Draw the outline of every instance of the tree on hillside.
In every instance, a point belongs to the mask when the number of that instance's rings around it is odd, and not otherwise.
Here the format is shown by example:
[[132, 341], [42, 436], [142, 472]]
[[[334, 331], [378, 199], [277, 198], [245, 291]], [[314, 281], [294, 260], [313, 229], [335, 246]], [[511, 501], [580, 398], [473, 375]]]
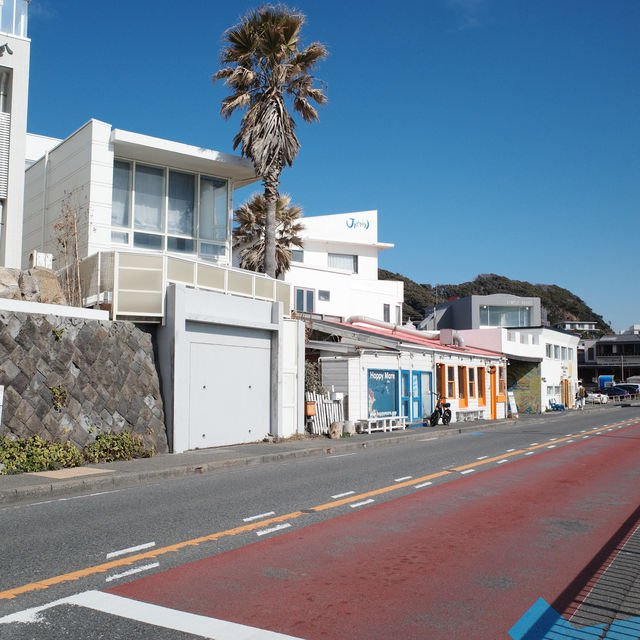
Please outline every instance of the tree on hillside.
[[[233, 248], [240, 250], [239, 256], [242, 268], [254, 271], [264, 271], [265, 251], [265, 224], [267, 212], [267, 205], [265, 196], [261, 194], [254, 194], [251, 199], [239, 207], [234, 213], [234, 218], [237, 225], [233, 231]], [[275, 232], [276, 264], [275, 278], [289, 270], [290, 266], [292, 246], [302, 248], [302, 240], [299, 234], [303, 231], [304, 227], [300, 220], [303, 211], [296, 205], [292, 205], [290, 195], [282, 194], [277, 197], [275, 214], [276, 222]]]
[[234, 149], [241, 145], [242, 155], [251, 159], [263, 183], [266, 215], [264, 239], [264, 272], [275, 278], [277, 268], [275, 235], [276, 219], [276, 206], [281, 172], [286, 165], [291, 166], [300, 146], [294, 131], [295, 123], [287, 108], [287, 100], [307, 123], [318, 121], [318, 114], [311, 101], [319, 105], [325, 104], [327, 99], [322, 88], [314, 88], [314, 78], [310, 73], [314, 66], [327, 55], [326, 47], [319, 43], [313, 43], [304, 49], [300, 50], [300, 31], [305, 19], [304, 15], [283, 5], [274, 6], [266, 5], [248, 13], [223, 35], [224, 48], [221, 53], [221, 68], [213, 77], [214, 82], [222, 79], [232, 93], [222, 100], [221, 114], [228, 119], [237, 108], [247, 111], [242, 119], [240, 129], [234, 140]]

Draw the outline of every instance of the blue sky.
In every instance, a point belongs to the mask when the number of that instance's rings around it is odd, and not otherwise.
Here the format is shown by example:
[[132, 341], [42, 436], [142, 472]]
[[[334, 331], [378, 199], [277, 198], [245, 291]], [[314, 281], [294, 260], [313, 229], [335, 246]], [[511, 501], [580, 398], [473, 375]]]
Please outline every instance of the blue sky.
[[[639, 218], [640, 205], [640, 2], [631, 0], [411, 0], [396, 4], [380, 0], [304, 0], [294, 4], [307, 15], [302, 44], [321, 40], [331, 52], [316, 73], [326, 83], [329, 102], [314, 125], [297, 124], [302, 147], [294, 166], [283, 173], [282, 186], [309, 216], [374, 209], [379, 211], [379, 239], [396, 245], [380, 255], [380, 266], [423, 283], [457, 283], [473, 279], [478, 273], [494, 273], [535, 283], [559, 284], [579, 295], [618, 330], [640, 322]], [[222, 33], [255, 4], [215, 0], [112, 2], [33, 0], [30, 9], [31, 61], [29, 131], [63, 138], [93, 117], [121, 128], [231, 153], [240, 116], [224, 121], [218, 114], [225, 88], [209, 81], [217, 69]], [[237, 192], [236, 205], [245, 200], [256, 188]]]

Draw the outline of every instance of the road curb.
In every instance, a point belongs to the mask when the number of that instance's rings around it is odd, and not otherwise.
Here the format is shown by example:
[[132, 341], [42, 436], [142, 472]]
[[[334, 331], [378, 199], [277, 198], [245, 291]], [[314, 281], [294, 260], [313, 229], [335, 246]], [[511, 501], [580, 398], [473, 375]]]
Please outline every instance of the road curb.
[[[400, 432], [396, 435], [379, 438], [362, 434], [337, 440], [326, 439], [319, 444], [289, 451], [278, 451], [198, 462], [191, 462], [181, 465], [171, 465], [171, 454], [166, 454], [170, 463], [164, 468], [135, 470], [136, 460], [132, 461], [130, 470], [119, 470], [103, 475], [95, 475], [30, 485], [24, 485], [0, 490], [0, 505], [5, 506], [35, 499], [47, 500], [85, 492], [107, 491], [165, 479], [184, 477], [201, 473], [250, 467], [298, 459], [353, 452], [366, 448], [379, 448], [393, 446], [427, 438], [440, 439], [474, 432], [494, 430], [509, 424], [517, 425], [544, 419], [560, 419], [572, 412], [557, 412], [491, 421], [476, 421], [469, 423], [453, 424], [448, 427], [416, 427]], [[264, 447], [279, 446], [265, 443]], [[3, 479], [10, 476], [0, 476], [0, 485]], [[101, 468], [97, 464], [91, 468]]]

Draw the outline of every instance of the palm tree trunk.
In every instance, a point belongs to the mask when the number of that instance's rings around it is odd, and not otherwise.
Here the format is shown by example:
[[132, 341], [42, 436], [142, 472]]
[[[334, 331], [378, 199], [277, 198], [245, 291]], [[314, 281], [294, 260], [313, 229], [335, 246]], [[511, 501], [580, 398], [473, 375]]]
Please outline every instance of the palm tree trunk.
[[264, 272], [272, 278], [276, 278], [276, 207], [278, 194], [280, 171], [271, 170], [263, 179], [263, 184], [265, 191], [265, 239]]

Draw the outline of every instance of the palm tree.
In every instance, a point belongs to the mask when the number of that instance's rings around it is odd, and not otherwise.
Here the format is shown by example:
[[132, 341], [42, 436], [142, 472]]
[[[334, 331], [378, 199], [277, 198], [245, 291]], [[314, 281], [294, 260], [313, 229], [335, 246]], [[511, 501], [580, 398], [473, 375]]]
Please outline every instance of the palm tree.
[[[265, 195], [259, 194], [254, 194], [251, 199], [239, 207], [234, 213], [234, 217], [237, 224], [233, 231], [233, 248], [240, 250], [239, 256], [242, 268], [254, 271], [264, 271], [265, 251], [265, 224], [267, 212]], [[302, 209], [296, 205], [292, 205], [290, 195], [282, 194], [277, 197], [275, 214], [276, 222], [276, 265], [275, 278], [289, 270], [291, 259], [291, 247], [296, 246], [302, 248], [303, 244], [299, 235], [305, 227], [299, 220], [302, 215]]]
[[294, 109], [308, 123], [318, 120], [318, 114], [311, 101], [323, 106], [327, 100], [322, 88], [313, 87], [314, 78], [310, 73], [315, 64], [328, 55], [326, 49], [321, 43], [312, 43], [303, 50], [299, 49], [300, 31], [305, 19], [304, 15], [283, 5], [265, 5], [248, 13], [223, 36], [224, 47], [221, 53], [221, 68], [213, 77], [213, 81], [223, 80], [232, 93], [222, 100], [221, 114], [227, 119], [238, 108], [247, 110], [241, 121], [240, 130], [234, 138], [234, 150], [241, 144], [242, 155], [251, 159], [263, 183], [266, 215], [264, 238], [264, 272], [274, 278], [276, 274], [276, 244], [275, 240], [276, 208], [281, 173], [286, 165], [291, 166], [300, 146], [294, 131], [295, 123], [287, 108], [287, 98]]

